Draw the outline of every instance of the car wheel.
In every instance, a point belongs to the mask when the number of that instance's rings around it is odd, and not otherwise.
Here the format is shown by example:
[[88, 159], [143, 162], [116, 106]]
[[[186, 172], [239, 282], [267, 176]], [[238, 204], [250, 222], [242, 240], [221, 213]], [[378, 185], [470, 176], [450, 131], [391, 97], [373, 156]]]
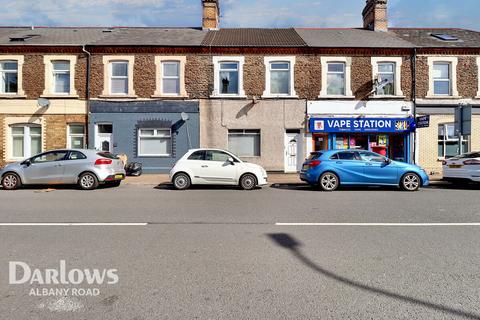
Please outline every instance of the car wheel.
[[243, 190], [252, 190], [256, 187], [257, 183], [255, 176], [252, 174], [246, 174], [242, 176], [240, 180], [240, 185]]
[[185, 190], [189, 188], [191, 184], [191, 181], [189, 176], [185, 173], [179, 173], [175, 175], [173, 179], [173, 184], [176, 190]]
[[19, 188], [20, 186], [21, 188], [21, 182], [20, 178], [17, 174], [13, 173], [8, 173], [4, 175], [1, 182], [2, 185], [5, 190], [14, 190]]
[[93, 190], [97, 188], [99, 184], [97, 177], [94, 174], [90, 173], [83, 173], [79, 178], [78, 182], [78, 186], [83, 190]]
[[412, 173], [407, 173], [402, 177], [401, 182], [401, 188], [406, 191], [416, 191], [420, 188], [421, 184], [421, 179], [418, 174]]
[[319, 180], [319, 187], [324, 191], [330, 191], [328, 192], [334, 191], [338, 188], [340, 184], [338, 176], [335, 174], [330, 172], [326, 172], [321, 175], [321, 176]]

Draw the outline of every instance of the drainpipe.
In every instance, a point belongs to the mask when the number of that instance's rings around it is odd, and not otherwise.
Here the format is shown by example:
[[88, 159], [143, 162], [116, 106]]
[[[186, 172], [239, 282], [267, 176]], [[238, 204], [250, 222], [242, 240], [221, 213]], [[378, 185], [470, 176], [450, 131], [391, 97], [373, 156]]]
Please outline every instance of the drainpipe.
[[[417, 114], [416, 97], [416, 80], [417, 58], [417, 49], [413, 47], [412, 66], [412, 84], [413, 106], [413, 111], [414, 121], [416, 121]], [[417, 164], [417, 153], [418, 137], [417, 132], [416, 133], [417, 128], [414, 133], [414, 141], [413, 156], [413, 160], [414, 164]]]
[[86, 130], [87, 144], [87, 148], [89, 148], [90, 139], [89, 132], [90, 110], [90, 84], [91, 62], [91, 54], [90, 52], [86, 50], [85, 45], [82, 46], [82, 52], [86, 53], [87, 58], [86, 75], [86, 102], [87, 120], [87, 124], [85, 130]]

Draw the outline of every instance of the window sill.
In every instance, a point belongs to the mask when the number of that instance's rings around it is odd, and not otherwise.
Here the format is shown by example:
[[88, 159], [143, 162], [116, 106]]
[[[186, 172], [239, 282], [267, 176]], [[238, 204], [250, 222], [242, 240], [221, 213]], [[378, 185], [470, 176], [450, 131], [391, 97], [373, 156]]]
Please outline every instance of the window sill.
[[447, 100], [460, 99], [463, 97], [459, 96], [453, 96], [437, 95], [429, 95], [424, 97], [426, 98], [424, 99], [442, 99]]
[[136, 99], [139, 97], [136, 95], [100, 95], [99, 98], [110, 99]]
[[318, 98], [321, 99], [355, 99], [355, 96], [351, 95], [319, 95]]
[[244, 100], [248, 98], [247, 97], [246, 95], [211, 95], [210, 98], [215, 99], [234, 99]]
[[369, 98], [374, 99], [380, 99], [378, 100], [387, 99], [404, 99], [407, 97], [403, 95], [374, 95]]
[[23, 94], [0, 94], [0, 98], [3, 99], [25, 99], [27, 96]]
[[480, 95], [477, 95], [477, 96], [472, 99], [480, 99]]
[[298, 99], [298, 95], [262, 95], [261, 98], [264, 99]]
[[190, 97], [187, 95], [161, 95], [153, 94], [155, 95], [151, 95], [151, 98], [171, 99], [185, 99]]
[[58, 99], [78, 99], [79, 97], [79, 95], [75, 94], [44, 94], [39, 97], [45, 98]]

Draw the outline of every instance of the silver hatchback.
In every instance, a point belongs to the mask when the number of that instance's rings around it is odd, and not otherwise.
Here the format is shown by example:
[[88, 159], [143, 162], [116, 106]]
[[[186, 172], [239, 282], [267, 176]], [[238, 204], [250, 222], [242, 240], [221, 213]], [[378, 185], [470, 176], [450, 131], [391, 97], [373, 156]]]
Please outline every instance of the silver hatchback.
[[98, 187], [99, 184], [109, 184], [113, 186], [119, 186], [126, 175], [123, 162], [116, 156], [112, 154], [95, 150], [56, 150], [45, 152], [20, 162], [9, 164], [0, 170], [1, 184], [5, 190], [13, 190], [25, 185], [34, 185], [73, 184], [77, 184], [82, 190], [92, 190]]

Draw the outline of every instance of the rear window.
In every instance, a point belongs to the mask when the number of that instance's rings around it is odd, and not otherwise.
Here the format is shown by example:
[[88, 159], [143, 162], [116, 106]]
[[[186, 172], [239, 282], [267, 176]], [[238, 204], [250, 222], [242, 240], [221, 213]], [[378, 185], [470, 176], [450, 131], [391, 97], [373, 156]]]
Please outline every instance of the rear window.
[[307, 159], [308, 160], [314, 160], [319, 159], [322, 155], [324, 153], [320, 152], [312, 152]]
[[105, 158], [112, 159], [119, 159], [117, 155], [111, 153], [105, 152], [100, 152], [98, 153], [97, 154], [97, 155]]
[[457, 159], [474, 158], [480, 158], [480, 152], [472, 152], [474, 153], [469, 153], [463, 154], [459, 156], [454, 157], [453, 159]]
[[204, 151], [197, 151], [193, 153], [188, 157], [188, 160], [204, 160]]

